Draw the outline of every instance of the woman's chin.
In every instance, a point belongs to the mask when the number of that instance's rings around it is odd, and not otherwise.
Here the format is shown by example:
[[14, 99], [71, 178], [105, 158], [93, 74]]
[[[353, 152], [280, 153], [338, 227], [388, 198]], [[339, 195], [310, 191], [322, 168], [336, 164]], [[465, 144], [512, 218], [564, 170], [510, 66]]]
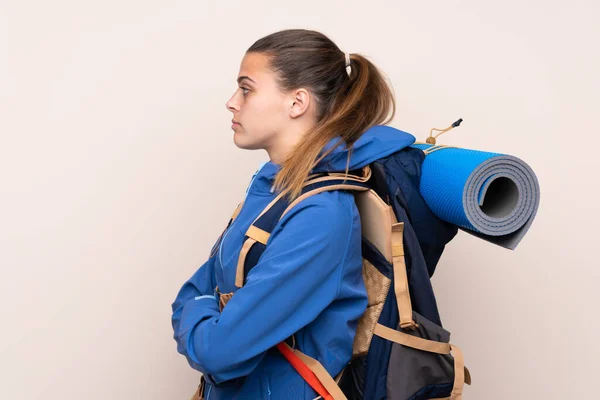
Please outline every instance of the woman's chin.
[[245, 134], [236, 130], [234, 133], [233, 139], [234, 143], [238, 148], [243, 149], [250, 150], [254, 150], [264, 148], [258, 143], [247, 139], [249, 139], [248, 135]]
[[238, 148], [243, 149], [250, 149], [251, 147], [251, 143], [248, 143], [247, 139], [244, 134], [236, 130], [234, 133], [233, 138], [234, 143]]
[[243, 145], [243, 139], [240, 134], [239, 131], [234, 131], [233, 138], [234, 144], [239, 148], [244, 148]]

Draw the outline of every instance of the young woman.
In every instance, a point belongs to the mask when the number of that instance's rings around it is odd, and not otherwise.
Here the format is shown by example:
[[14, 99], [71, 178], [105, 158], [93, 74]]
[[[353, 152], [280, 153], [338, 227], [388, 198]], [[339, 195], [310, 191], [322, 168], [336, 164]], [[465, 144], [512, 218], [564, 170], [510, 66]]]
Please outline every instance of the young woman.
[[[203, 395], [208, 400], [235, 399], [315, 399], [318, 395], [274, 346], [293, 335], [295, 348], [320, 362], [331, 376], [337, 376], [350, 361], [358, 320], [368, 305], [362, 274], [361, 225], [353, 193], [343, 191], [323, 192], [301, 201], [282, 217], [268, 239], [266, 249], [240, 289], [235, 285], [238, 259], [247, 229], [273, 199], [284, 191], [290, 199], [296, 199], [309, 174], [322, 171], [347, 172], [361, 168], [412, 143], [413, 136], [383, 125], [393, 119], [395, 107], [392, 91], [377, 68], [362, 55], [344, 53], [328, 38], [319, 32], [295, 29], [277, 32], [260, 39], [249, 48], [242, 60], [237, 80], [239, 87], [225, 105], [233, 114], [234, 143], [242, 149], [265, 149], [270, 160], [262, 165], [252, 178], [237, 217], [216, 243], [210, 257], [181, 288], [172, 306], [172, 324], [178, 352], [185, 355], [192, 368], [202, 372], [205, 380]], [[222, 293], [232, 293], [225, 307], [219, 307]]]

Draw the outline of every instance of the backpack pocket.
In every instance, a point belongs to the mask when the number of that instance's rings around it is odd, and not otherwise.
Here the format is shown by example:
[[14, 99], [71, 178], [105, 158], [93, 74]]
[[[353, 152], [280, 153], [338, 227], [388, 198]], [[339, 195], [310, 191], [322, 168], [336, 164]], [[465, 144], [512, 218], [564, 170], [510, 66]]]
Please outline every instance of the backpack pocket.
[[399, 327], [396, 331], [379, 325], [377, 334], [393, 342], [389, 362], [386, 386], [387, 386], [387, 399], [410, 400], [437, 399], [461, 400], [463, 382], [470, 384], [470, 375], [464, 364], [460, 350], [449, 343], [450, 333], [443, 328], [417, 313], [413, 310], [413, 318], [417, 325], [414, 330], [403, 329]]

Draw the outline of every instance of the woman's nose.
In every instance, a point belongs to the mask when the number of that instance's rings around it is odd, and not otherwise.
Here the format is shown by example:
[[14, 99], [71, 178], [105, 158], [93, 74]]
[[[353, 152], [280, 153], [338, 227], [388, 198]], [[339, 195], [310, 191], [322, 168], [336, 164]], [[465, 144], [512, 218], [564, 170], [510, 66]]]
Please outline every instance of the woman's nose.
[[234, 101], [234, 96], [232, 96], [226, 103], [226, 107], [229, 111], [234, 112], [238, 110], [238, 108]]

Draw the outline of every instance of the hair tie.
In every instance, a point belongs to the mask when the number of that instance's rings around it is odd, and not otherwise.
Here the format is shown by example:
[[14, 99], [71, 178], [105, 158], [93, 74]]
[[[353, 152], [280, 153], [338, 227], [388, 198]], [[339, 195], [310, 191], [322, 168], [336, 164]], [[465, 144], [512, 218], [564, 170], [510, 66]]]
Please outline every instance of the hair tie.
[[345, 56], [345, 64], [347, 75], [350, 76], [351, 74], [351, 65], [350, 54], [346, 52], [344, 52]]

